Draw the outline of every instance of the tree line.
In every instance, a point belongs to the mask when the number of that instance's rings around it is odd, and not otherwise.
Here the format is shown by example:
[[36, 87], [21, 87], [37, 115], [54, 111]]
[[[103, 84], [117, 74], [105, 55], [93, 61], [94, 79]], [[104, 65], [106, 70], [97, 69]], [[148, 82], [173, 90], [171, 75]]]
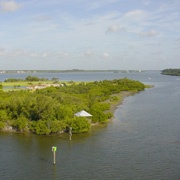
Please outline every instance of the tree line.
[[68, 86], [58, 87], [50, 87], [33, 92], [28, 90], [12, 91], [6, 92], [0, 91], [0, 129], [6, 126], [11, 126], [15, 128], [19, 131], [30, 131], [37, 134], [45, 134], [60, 133], [66, 131], [67, 127], [72, 127], [72, 133], [77, 133], [86, 132], [90, 129], [90, 125], [87, 119], [83, 117], [74, 117], [74, 114], [82, 110], [84, 110], [92, 114], [92, 123], [97, 123], [95, 122], [104, 123], [110, 118], [114, 115], [110, 113], [103, 113], [110, 108], [110, 103], [104, 103], [105, 99], [110, 99], [112, 94], [120, 93], [122, 91], [132, 91], [136, 92], [144, 90], [145, 86], [144, 84], [137, 81], [131, 80], [124, 78], [125, 79], [108, 80], [89, 82], [88, 83], [84, 82], [77, 84], [72, 83], [72, 84]]
[[[24, 79], [17, 79], [9, 78], [11, 79], [7, 79], [3, 82], [17, 82], [28, 81], [32, 81], [30, 82], [35, 81], [49, 81], [49, 79], [44, 77], [42, 78], [41, 78], [34, 76], [30, 76], [30, 75], [26, 77], [24, 81]], [[55, 77], [54, 77], [50, 80], [54, 81], [58, 81], [60, 79]]]
[[179, 76], [180, 76], [180, 69], [166, 69], [162, 70], [162, 73], [160, 74], [166, 75]]

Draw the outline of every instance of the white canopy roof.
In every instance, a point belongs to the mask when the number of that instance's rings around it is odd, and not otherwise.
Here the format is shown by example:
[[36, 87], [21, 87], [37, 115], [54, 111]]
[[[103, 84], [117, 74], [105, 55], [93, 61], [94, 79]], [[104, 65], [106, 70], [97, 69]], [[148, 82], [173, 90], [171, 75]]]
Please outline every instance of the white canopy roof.
[[84, 117], [91, 117], [92, 115], [83, 110], [75, 114], [74, 115], [74, 116], [78, 116], [79, 118], [79, 116]]

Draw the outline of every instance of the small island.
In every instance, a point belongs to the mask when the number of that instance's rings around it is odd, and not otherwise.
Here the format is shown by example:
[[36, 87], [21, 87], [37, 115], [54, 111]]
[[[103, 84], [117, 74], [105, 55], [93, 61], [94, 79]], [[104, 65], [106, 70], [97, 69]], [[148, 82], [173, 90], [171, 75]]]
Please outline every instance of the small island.
[[162, 73], [160, 74], [167, 75], [176, 76], [180, 76], [180, 69], [166, 69], [162, 70]]
[[[22, 132], [31, 132], [39, 135], [60, 134], [67, 131], [69, 127], [72, 127], [72, 133], [79, 133], [88, 132], [92, 125], [100, 123], [105, 123], [112, 118], [115, 109], [119, 103], [121, 103], [123, 98], [127, 96], [144, 90], [146, 86], [142, 82], [137, 81], [124, 78], [122, 79], [108, 80], [89, 82], [66, 82], [64, 86], [49, 86], [45, 88], [33, 90], [23, 89], [4, 91], [1, 87], [0, 96], [0, 130]], [[29, 77], [24, 80], [16, 80], [20, 83], [29, 83], [27, 84], [39, 83], [43, 79], [38, 79], [39, 81], [34, 77]], [[91, 121], [85, 117], [73, 116], [78, 112], [84, 110], [92, 115]], [[11, 79], [4, 82], [2, 86], [6, 83], [12, 83], [17, 81]], [[62, 82], [57, 82], [56, 78], [56, 83], [62, 84]]]

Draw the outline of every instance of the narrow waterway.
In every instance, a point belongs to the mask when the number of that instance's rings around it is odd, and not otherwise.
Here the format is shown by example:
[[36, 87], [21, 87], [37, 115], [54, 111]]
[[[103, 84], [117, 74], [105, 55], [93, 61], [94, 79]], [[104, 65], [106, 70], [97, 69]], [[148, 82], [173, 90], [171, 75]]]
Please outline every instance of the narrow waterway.
[[[107, 73], [104, 79], [117, 79], [118, 75], [133, 79], [138, 80], [147, 84], [155, 84], [154, 88], [148, 89], [133, 96], [129, 96], [124, 100], [123, 105], [119, 106], [115, 113], [115, 117], [109, 124], [93, 127], [89, 133], [72, 136], [71, 143], [67, 134], [60, 136], [38, 136], [31, 134], [24, 134], [0, 132], [0, 179], [5, 180], [42, 180], [60, 180], [142, 180], [146, 179], [161, 180], [176, 180], [180, 178], [179, 164], [180, 162], [180, 115], [179, 111], [180, 101], [180, 82], [177, 77], [167, 76], [163, 76], [158, 72], [146, 72], [148, 73], [120, 74]], [[51, 150], [52, 146], [57, 146], [56, 157], [56, 165], [53, 167], [53, 154]], [[93, 80], [92, 76], [85, 76], [87, 80]], [[102, 79], [101, 75], [96, 74], [97, 80]]]

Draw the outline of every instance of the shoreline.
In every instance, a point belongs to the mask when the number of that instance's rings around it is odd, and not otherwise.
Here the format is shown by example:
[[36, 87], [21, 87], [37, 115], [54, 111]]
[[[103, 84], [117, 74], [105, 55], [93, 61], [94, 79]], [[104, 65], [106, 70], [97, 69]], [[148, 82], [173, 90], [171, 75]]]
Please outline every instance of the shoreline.
[[[123, 91], [117, 94], [114, 94], [110, 96], [110, 99], [108, 99], [101, 103], [109, 103], [110, 105], [110, 109], [103, 112], [106, 113], [108, 112], [113, 114], [113, 117], [107, 120], [109, 121], [107, 123], [111, 121], [115, 118], [114, 114], [116, 110], [118, 107], [118, 106], [122, 105], [125, 98], [129, 96], [131, 96], [135, 94], [135, 92], [129, 91]], [[19, 131], [15, 128], [14, 128], [11, 126], [7, 126], [1, 129], [0, 130], [2, 132], [20, 133], [34, 133], [30, 131], [28, 131], [24, 132], [23, 130], [23, 132]], [[112, 100], [114, 101], [109, 100], [114, 96], [118, 97], [118, 100]], [[91, 127], [101, 124], [99, 123], [91, 123]]]
[[111, 103], [110, 99], [109, 99], [103, 102], [105, 103], [109, 103], [110, 105], [110, 109], [105, 111], [106, 114], [108, 112], [113, 114], [113, 117], [108, 120], [108, 122], [114, 119], [115, 118], [114, 114], [115, 112], [118, 108], [118, 106], [122, 105], [124, 100], [126, 97], [134, 95], [136, 92], [128, 91], [124, 91], [120, 92], [121, 93], [111, 95], [111, 97], [116, 96], [118, 97], [118, 100], [116, 101], [112, 101]]
[[105, 111], [108, 112], [113, 113], [114, 115], [114, 113], [118, 107], [118, 106], [123, 104], [124, 99], [129, 96], [131, 96], [135, 94], [135, 92], [129, 91], [121, 91], [123, 92], [116, 94], [114, 94], [110, 97], [117, 96], [119, 99], [116, 101], [112, 101], [111, 103], [109, 99], [104, 102], [106, 103], [110, 102], [110, 106], [111, 106], [109, 110]]

